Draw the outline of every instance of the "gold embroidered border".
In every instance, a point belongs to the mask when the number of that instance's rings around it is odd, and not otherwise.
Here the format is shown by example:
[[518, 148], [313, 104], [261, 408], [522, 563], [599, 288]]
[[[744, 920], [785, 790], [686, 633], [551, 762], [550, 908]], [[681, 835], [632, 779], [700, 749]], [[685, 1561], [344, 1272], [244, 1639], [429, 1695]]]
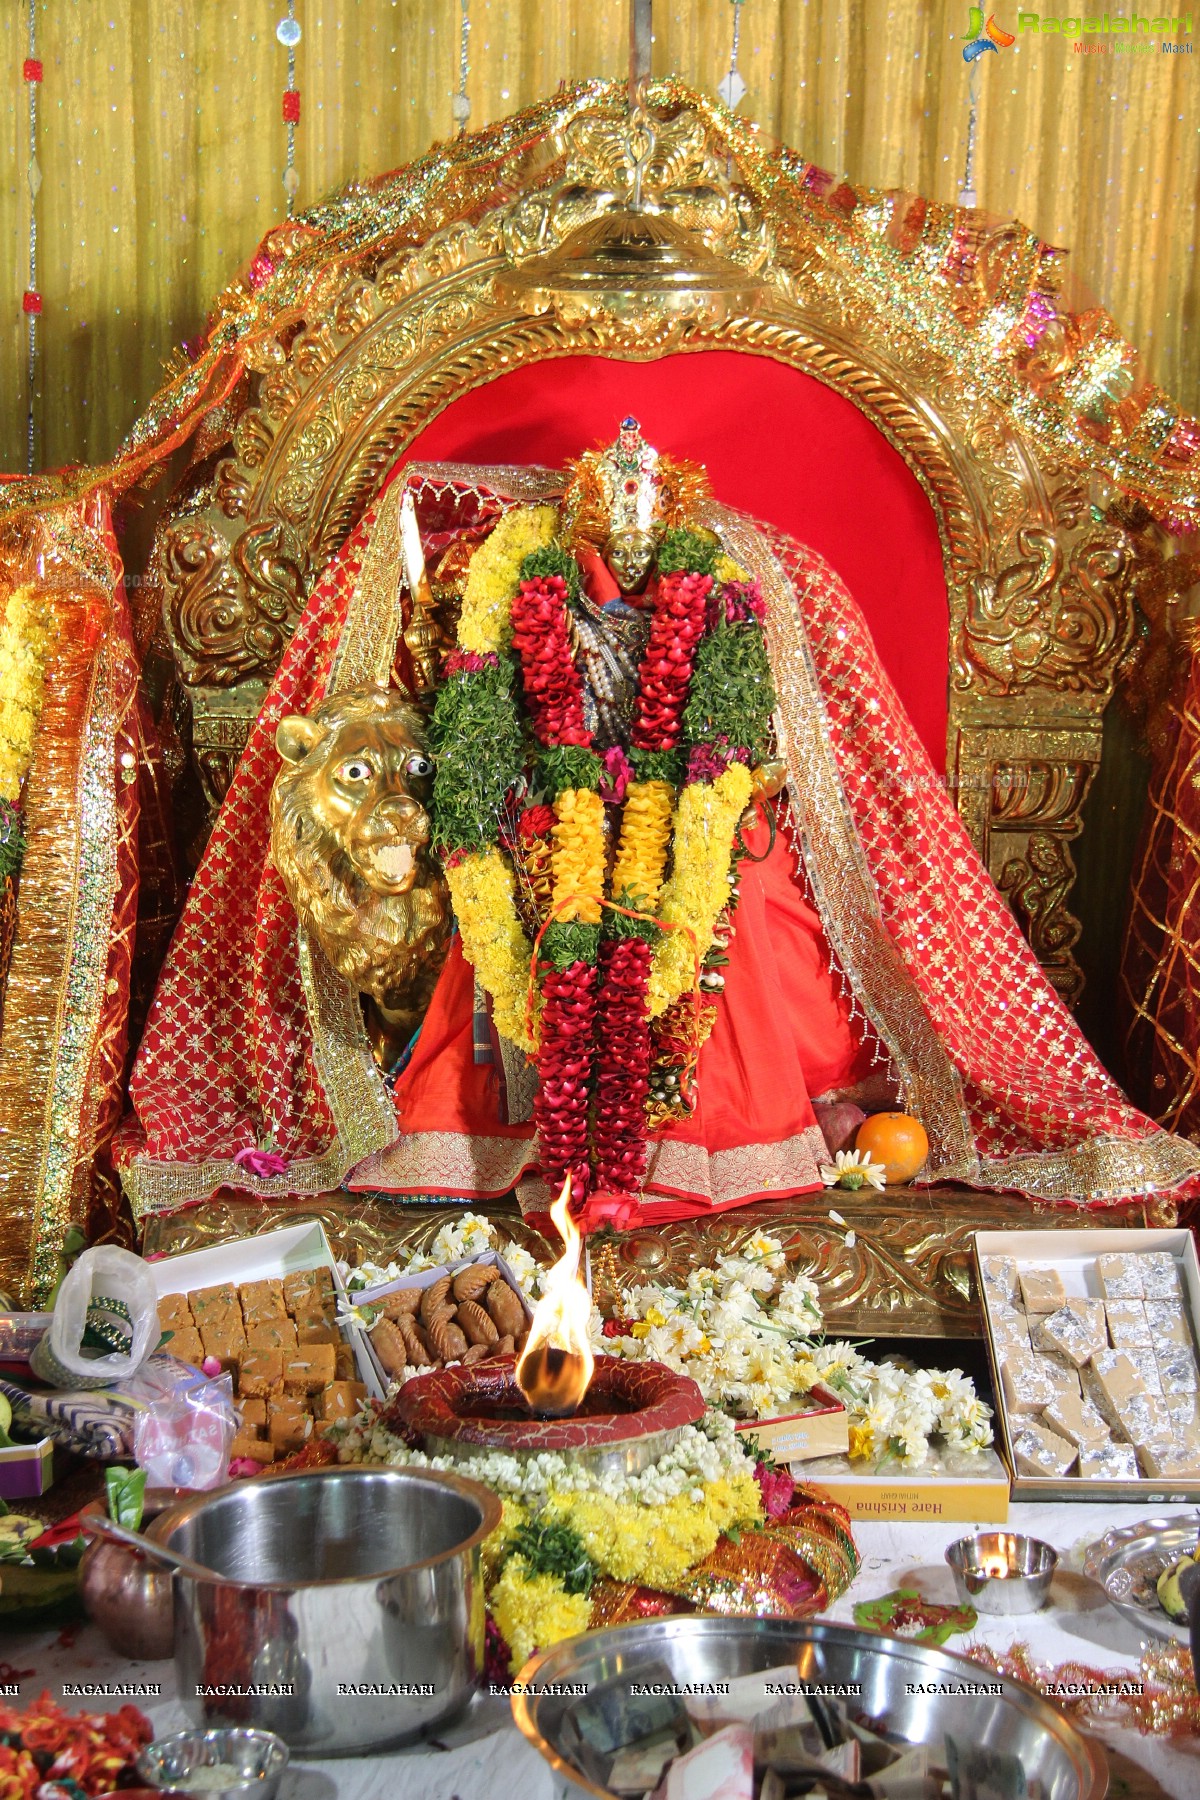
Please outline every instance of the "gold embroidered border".
[[354, 1175], [354, 1190], [374, 1190], [418, 1195], [427, 1193], [498, 1198], [509, 1192], [536, 1159], [534, 1138], [489, 1137], [452, 1132], [434, 1131], [401, 1135], [358, 1167]]
[[[120, 577], [88, 523], [76, 512], [44, 521], [54, 545], [48, 578], [62, 637], [46, 671], [47, 697], [24, 795], [29, 843], [19, 892], [17, 933], [5, 998], [5, 1028], [0, 1048], [0, 1280], [42, 1302], [58, 1280], [57, 1258], [79, 1194], [79, 1157], [88, 1135], [89, 1083], [101, 1011], [117, 885], [117, 840], [114, 755], [118, 724], [114, 680], [119, 652], [110, 629], [113, 588]], [[89, 608], [101, 616], [95, 638], [80, 626]]]

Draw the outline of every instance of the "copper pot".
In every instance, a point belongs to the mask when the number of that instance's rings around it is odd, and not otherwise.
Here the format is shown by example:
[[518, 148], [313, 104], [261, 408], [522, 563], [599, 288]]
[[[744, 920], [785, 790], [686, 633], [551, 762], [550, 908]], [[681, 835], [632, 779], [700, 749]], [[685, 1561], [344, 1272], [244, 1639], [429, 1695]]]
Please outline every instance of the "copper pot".
[[[174, 1604], [172, 1572], [119, 1545], [92, 1540], [80, 1562], [79, 1589], [86, 1612], [112, 1648], [133, 1661], [167, 1660], [174, 1654]], [[143, 1517], [144, 1523], [187, 1497], [187, 1490], [159, 1489], [146, 1492]], [[96, 1500], [82, 1510], [84, 1515], [105, 1512], [104, 1503]]]

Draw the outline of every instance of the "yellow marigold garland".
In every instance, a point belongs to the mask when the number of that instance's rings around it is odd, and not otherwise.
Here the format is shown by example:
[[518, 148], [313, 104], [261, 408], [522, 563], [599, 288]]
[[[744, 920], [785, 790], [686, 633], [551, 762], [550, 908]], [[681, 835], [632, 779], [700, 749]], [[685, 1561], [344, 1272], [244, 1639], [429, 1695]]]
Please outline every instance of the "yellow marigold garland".
[[10, 594], [0, 634], [0, 798], [16, 801], [31, 760], [38, 719], [43, 706], [45, 666], [55, 634], [52, 615], [43, 597], [31, 586], [20, 586]]
[[[760, 1491], [752, 1472], [746, 1469], [702, 1483], [699, 1500], [689, 1491], [653, 1505], [586, 1492], [552, 1489], [536, 1509], [539, 1515], [571, 1526], [579, 1535], [600, 1573], [616, 1581], [670, 1590], [711, 1553], [723, 1533], [757, 1526], [764, 1520]], [[483, 1546], [489, 1608], [512, 1653], [512, 1670], [516, 1673], [532, 1653], [589, 1628], [590, 1602], [586, 1596], [567, 1594], [558, 1576], [530, 1573], [519, 1553], [504, 1555], [505, 1547], [519, 1526], [533, 1516], [527, 1505], [505, 1496], [502, 1523]]]
[[563, 789], [555, 803], [552, 916], [559, 922], [577, 921], [597, 925], [603, 916], [600, 900], [604, 888], [605, 850], [603, 830], [604, 805], [597, 792], [581, 789]]
[[510, 635], [510, 604], [516, 592], [523, 558], [552, 541], [557, 523], [557, 509], [549, 504], [514, 509], [503, 516], [471, 560], [465, 586], [457, 639], [459, 649], [482, 655], [506, 649]]
[[673, 788], [670, 782], [663, 780], [631, 781], [626, 791], [622, 816], [622, 826], [610, 889], [615, 898], [626, 895], [637, 900], [644, 910], [653, 910], [659, 898], [671, 835]]
[[526, 1028], [526, 1011], [532, 948], [519, 923], [513, 868], [495, 846], [484, 851], [466, 854], [445, 871], [461, 935], [463, 953], [493, 1000], [496, 1028], [503, 1036], [531, 1054], [537, 1047]]
[[729, 898], [728, 876], [734, 832], [753, 791], [750, 770], [742, 763], [731, 763], [712, 785], [693, 783], [683, 788], [675, 813], [673, 870], [662, 890], [659, 918], [687, 929], [665, 931], [656, 945], [649, 987], [650, 1016], [661, 1014], [693, 984], [696, 956], [703, 958], [711, 946], [717, 919]]
[[511, 1555], [490, 1594], [490, 1605], [493, 1617], [512, 1653], [511, 1668], [517, 1672], [535, 1651], [587, 1631], [590, 1622], [591, 1604], [588, 1595], [568, 1595], [560, 1579], [550, 1574], [530, 1574], [520, 1555]]

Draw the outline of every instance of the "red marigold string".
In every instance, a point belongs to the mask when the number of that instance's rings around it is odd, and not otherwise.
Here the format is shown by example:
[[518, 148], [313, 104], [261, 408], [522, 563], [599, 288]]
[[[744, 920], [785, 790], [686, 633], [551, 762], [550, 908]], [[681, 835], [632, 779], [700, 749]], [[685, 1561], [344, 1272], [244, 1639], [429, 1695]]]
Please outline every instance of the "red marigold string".
[[645, 751], [674, 749], [679, 741], [696, 650], [705, 630], [708, 600], [714, 585], [711, 575], [673, 570], [659, 578], [649, 639], [639, 672], [638, 710], [631, 736], [632, 746]]
[[573, 1193], [584, 1199], [592, 1182], [588, 1147], [590, 1086], [594, 1057], [596, 968], [579, 959], [563, 970], [547, 969], [542, 982], [543, 1009], [541, 1022], [540, 1079], [534, 1109], [539, 1138], [542, 1173], [551, 1185], [560, 1185], [570, 1173]]
[[635, 1195], [640, 1191], [646, 1165], [647, 1134], [646, 1113], [651, 1055], [647, 994], [651, 961], [650, 947], [643, 939], [635, 937], [603, 941], [599, 957], [600, 980], [596, 1016], [597, 1034], [606, 1052], [597, 1077], [593, 1135], [596, 1184], [600, 1189]]
[[564, 744], [586, 747], [592, 742], [584, 720], [582, 680], [574, 662], [566, 611], [567, 587], [562, 576], [552, 575], [523, 580], [511, 605], [512, 643], [521, 660], [525, 696], [536, 736], [543, 745]]

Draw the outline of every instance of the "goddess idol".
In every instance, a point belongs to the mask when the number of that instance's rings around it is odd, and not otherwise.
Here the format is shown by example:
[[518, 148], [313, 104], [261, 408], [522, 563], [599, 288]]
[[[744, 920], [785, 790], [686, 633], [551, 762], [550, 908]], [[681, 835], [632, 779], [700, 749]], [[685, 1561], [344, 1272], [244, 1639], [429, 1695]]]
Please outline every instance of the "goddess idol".
[[[675, 1218], [815, 1190], [829, 1156], [813, 1102], [899, 1103], [922, 1120], [931, 1145], [925, 1176], [1079, 1206], [1189, 1187], [1200, 1171], [1200, 1150], [1163, 1132], [1124, 1100], [1060, 1002], [982, 866], [883, 670], [853, 599], [827, 565], [803, 545], [716, 502], [701, 469], [659, 455], [629, 417], [612, 445], [566, 470], [422, 464], [400, 469], [314, 590], [266, 699], [217, 821], [161, 976], [134, 1073], [120, 1159], [135, 1211], [169, 1210], [232, 1186], [266, 1197], [335, 1188], [476, 1202], [512, 1192], [539, 1215], [567, 1176], [587, 1224]], [[452, 647], [435, 645], [429, 592], [454, 622]]]

